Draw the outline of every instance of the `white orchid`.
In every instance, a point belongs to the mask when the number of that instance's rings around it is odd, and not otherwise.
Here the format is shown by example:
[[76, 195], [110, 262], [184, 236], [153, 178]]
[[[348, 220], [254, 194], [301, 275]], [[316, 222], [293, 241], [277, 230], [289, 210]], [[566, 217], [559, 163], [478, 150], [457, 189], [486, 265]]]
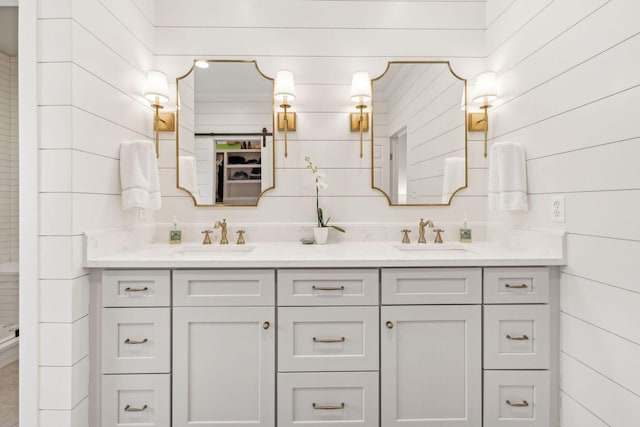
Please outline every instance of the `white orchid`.
[[313, 165], [309, 156], [304, 158], [308, 166], [305, 166], [315, 175], [316, 195], [316, 207], [318, 227], [330, 227], [344, 233], [345, 231], [344, 229], [338, 226], [332, 225], [328, 225], [330, 218], [324, 219], [322, 210], [319, 206], [319, 191], [327, 189], [328, 185], [325, 181], [325, 174], [320, 172], [319, 172], [318, 168]]

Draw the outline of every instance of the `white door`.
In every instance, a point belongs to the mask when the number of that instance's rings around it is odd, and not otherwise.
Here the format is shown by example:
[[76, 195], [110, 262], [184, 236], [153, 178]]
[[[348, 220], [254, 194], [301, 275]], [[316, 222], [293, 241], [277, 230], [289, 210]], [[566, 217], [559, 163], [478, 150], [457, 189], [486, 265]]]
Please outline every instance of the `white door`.
[[274, 307], [176, 307], [173, 312], [173, 427], [196, 426], [273, 427], [275, 423], [275, 341]]
[[482, 392], [481, 383], [481, 307], [477, 305], [460, 305], [456, 306], [410, 306], [382, 307], [381, 316], [381, 407], [382, 427], [410, 426], [415, 427], [477, 427], [481, 425]]

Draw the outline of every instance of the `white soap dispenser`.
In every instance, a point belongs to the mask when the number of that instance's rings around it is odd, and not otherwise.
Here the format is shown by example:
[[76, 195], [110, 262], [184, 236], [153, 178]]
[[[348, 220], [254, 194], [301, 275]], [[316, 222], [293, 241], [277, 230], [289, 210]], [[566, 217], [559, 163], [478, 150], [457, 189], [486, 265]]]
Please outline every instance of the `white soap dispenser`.
[[173, 219], [173, 229], [170, 230], [170, 244], [180, 244], [181, 242], [181, 230], [178, 229], [178, 221], [176, 216], [174, 216]]
[[459, 238], [460, 242], [467, 243], [471, 243], [472, 241], [472, 231], [467, 222], [467, 217], [465, 213], [464, 218], [463, 226], [460, 228], [459, 233]]

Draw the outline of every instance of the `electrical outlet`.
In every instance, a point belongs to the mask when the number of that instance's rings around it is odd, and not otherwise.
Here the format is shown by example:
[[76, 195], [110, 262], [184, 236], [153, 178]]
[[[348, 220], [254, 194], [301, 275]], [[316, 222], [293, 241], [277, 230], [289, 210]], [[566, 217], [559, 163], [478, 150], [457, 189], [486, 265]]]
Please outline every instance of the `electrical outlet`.
[[146, 219], [147, 215], [146, 209], [140, 208], [138, 210], [138, 219], [139, 221], [143, 221]]
[[551, 197], [551, 218], [552, 222], [565, 223], [565, 199], [563, 196]]

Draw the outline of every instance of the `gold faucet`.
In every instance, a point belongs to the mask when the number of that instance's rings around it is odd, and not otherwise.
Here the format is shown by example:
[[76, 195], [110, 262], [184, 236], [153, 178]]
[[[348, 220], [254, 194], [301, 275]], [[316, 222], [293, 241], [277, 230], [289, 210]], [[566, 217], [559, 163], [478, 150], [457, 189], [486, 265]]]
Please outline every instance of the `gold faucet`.
[[238, 245], [242, 245], [246, 243], [245, 242], [243, 235], [245, 232], [245, 230], [239, 230], [235, 232], [239, 235], [238, 236], [236, 244]]
[[431, 220], [427, 220], [426, 223], [423, 218], [420, 219], [419, 228], [419, 234], [418, 243], [426, 243], [425, 234], [425, 227], [428, 227], [427, 226], [432, 229], [434, 228], [434, 224]]
[[404, 229], [400, 231], [404, 234], [403, 235], [402, 242], [401, 243], [405, 244], [409, 244], [410, 242], [409, 238], [408, 233], [410, 233], [410, 230], [408, 229]]
[[222, 222], [218, 221], [215, 222], [214, 227], [216, 229], [220, 228], [221, 230], [221, 235], [220, 244], [228, 244], [227, 233], [227, 226], [226, 219], [223, 219]]
[[433, 230], [436, 234], [435, 238], [434, 243], [438, 244], [442, 244], [443, 242], [443, 240], [441, 234], [445, 230], [437, 228]]
[[212, 233], [212, 230], [205, 230], [201, 232], [203, 233], [201, 234], [205, 234], [202, 244], [204, 245], [208, 245], [212, 244], [211, 238], [210, 237], [210, 233]]

